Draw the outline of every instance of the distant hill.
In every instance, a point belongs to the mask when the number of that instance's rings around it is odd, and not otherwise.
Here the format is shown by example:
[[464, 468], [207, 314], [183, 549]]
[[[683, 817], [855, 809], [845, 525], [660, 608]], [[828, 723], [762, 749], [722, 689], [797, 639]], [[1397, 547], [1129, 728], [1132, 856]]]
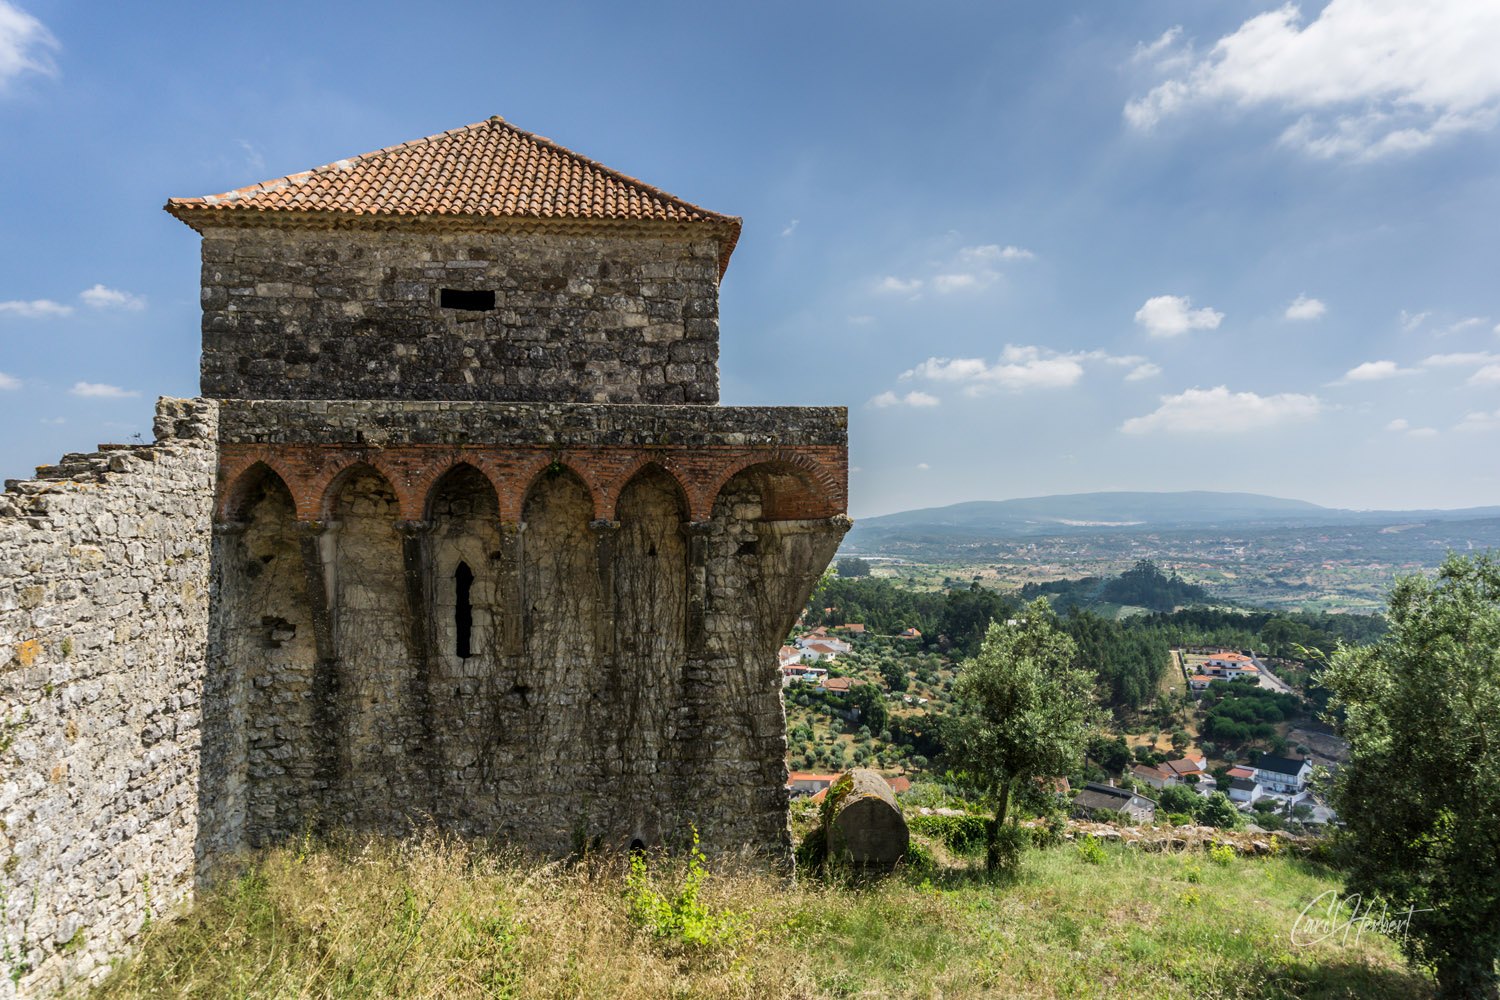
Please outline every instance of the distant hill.
[[1445, 521], [1500, 517], [1500, 506], [1457, 510], [1359, 511], [1323, 507], [1309, 502], [1247, 493], [1201, 491], [1176, 492], [1101, 492], [994, 501], [975, 501], [859, 519], [846, 542], [845, 551], [865, 551], [887, 539], [917, 540], [995, 539], [1108, 531], [1134, 531], [1208, 527], [1261, 528], [1343, 524], [1384, 524], [1417, 521]]

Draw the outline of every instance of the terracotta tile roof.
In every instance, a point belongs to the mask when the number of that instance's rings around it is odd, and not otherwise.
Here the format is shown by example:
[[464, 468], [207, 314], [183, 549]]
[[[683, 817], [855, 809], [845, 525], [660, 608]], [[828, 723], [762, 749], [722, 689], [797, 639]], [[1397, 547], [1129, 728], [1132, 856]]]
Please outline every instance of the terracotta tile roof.
[[211, 196], [169, 199], [166, 210], [194, 228], [213, 222], [245, 221], [252, 214], [270, 222], [262, 213], [295, 213], [305, 218], [315, 216], [467, 220], [520, 219], [582, 223], [708, 223], [721, 229], [721, 273], [739, 235], [741, 219], [711, 212], [582, 156], [495, 116], [481, 122], [357, 156], [306, 171]]

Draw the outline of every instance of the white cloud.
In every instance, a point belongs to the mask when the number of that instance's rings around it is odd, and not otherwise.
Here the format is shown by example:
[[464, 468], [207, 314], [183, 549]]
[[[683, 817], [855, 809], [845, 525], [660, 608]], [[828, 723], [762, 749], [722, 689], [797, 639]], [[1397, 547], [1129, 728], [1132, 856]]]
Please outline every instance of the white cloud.
[[115, 399], [128, 398], [139, 396], [139, 392], [132, 390], [126, 390], [120, 387], [106, 384], [78, 381], [70, 390], [71, 394], [82, 397]]
[[971, 273], [955, 273], [951, 274], [939, 274], [932, 279], [931, 283], [934, 290], [941, 294], [947, 294], [958, 291], [978, 288], [992, 280], [994, 276]]
[[1347, 372], [1339, 382], [1345, 383], [1349, 382], [1376, 381], [1417, 373], [1417, 369], [1404, 369], [1399, 367], [1396, 362], [1388, 360], [1381, 360], [1361, 363]]
[[1078, 383], [1085, 373], [1085, 364], [1092, 362], [1131, 369], [1125, 378], [1129, 382], [1160, 375], [1158, 366], [1137, 355], [1120, 356], [1098, 351], [1060, 353], [1048, 348], [1030, 345], [1006, 345], [998, 359], [931, 357], [899, 375], [900, 380], [923, 379], [929, 381], [962, 384], [966, 396], [982, 396], [998, 390], [1013, 391], [1066, 388]]
[[1500, 429], [1500, 409], [1490, 412], [1472, 412], [1464, 416], [1460, 422], [1455, 426], [1455, 430], [1467, 432], [1479, 432]]
[[65, 305], [46, 299], [25, 301], [21, 300], [0, 301], [0, 315], [8, 314], [30, 319], [63, 316], [71, 314], [73, 310], [71, 306]]
[[781, 237], [790, 237], [796, 230], [800, 221], [799, 219], [792, 219], [784, 228], [781, 232]]
[[875, 317], [867, 314], [860, 314], [858, 315], [851, 315], [847, 317], [847, 321], [850, 325], [859, 326], [863, 326], [868, 325], [874, 322]]
[[1438, 435], [1438, 431], [1430, 427], [1412, 427], [1406, 418], [1398, 418], [1390, 421], [1386, 426], [1386, 430], [1393, 433], [1400, 433], [1407, 437], [1425, 438]]
[[1266, 429], [1284, 423], [1312, 419], [1324, 406], [1316, 396], [1291, 393], [1262, 396], [1252, 392], [1232, 392], [1222, 385], [1211, 389], [1189, 389], [1180, 394], [1161, 397], [1161, 406], [1150, 414], [1125, 420], [1120, 429], [1125, 433], [1138, 434], [1158, 431], [1192, 433], [1232, 433]]
[[1500, 385], [1500, 364], [1489, 364], [1473, 373], [1467, 381], [1467, 384], [1479, 386]]
[[0, 89], [17, 77], [27, 72], [55, 75], [56, 69], [49, 53], [59, 48], [57, 41], [39, 20], [6, 0], [0, 0]]
[[100, 309], [115, 308], [131, 310], [139, 310], [144, 308], [146, 304], [145, 298], [128, 292], [109, 288], [101, 284], [97, 284], [79, 294], [80, 298], [90, 307]]
[[1031, 261], [1037, 257], [1031, 250], [1011, 245], [1001, 247], [997, 243], [961, 248], [960, 257], [966, 260], [980, 262], [1011, 261]]
[[[1188, 46], [1171, 65], [1171, 75], [1142, 97], [1128, 102], [1123, 110], [1129, 124], [1146, 131], [1164, 119], [1196, 107], [1227, 104], [1245, 108], [1268, 108], [1297, 117], [1281, 134], [1282, 143], [1317, 157], [1367, 159], [1426, 148], [1446, 136], [1491, 127], [1500, 112], [1500, 63], [1493, 54], [1500, 46], [1500, 4], [1463, 0], [1330, 0], [1309, 23], [1294, 2], [1252, 17], [1200, 56]], [[1170, 34], [1137, 51], [1155, 56], [1177, 47], [1179, 39]]]
[[1132, 57], [1133, 61], [1142, 62], [1148, 62], [1154, 60], [1175, 47], [1182, 34], [1182, 26], [1173, 26], [1165, 31], [1161, 36], [1151, 43], [1138, 43]]
[[0, 372], [0, 391], [7, 390], [13, 390], [19, 388], [21, 384], [20, 380], [4, 372]]
[[1196, 329], [1214, 329], [1218, 327], [1224, 314], [1208, 307], [1192, 309], [1190, 298], [1184, 296], [1162, 295], [1150, 298], [1135, 314], [1135, 321], [1155, 337], [1173, 337]]
[[930, 464], [923, 462], [917, 464], [916, 467], [919, 470], [925, 471], [930, 469]]
[[1309, 297], [1304, 294], [1297, 297], [1286, 309], [1284, 315], [1286, 319], [1296, 321], [1317, 319], [1323, 316], [1327, 310], [1325, 303], [1318, 299]]
[[1434, 367], [1456, 367], [1477, 366], [1500, 362], [1500, 354], [1485, 352], [1462, 352], [1430, 355], [1421, 362], [1423, 366]]
[[1403, 332], [1412, 332], [1421, 326], [1430, 315], [1429, 311], [1424, 311], [1416, 313], [1411, 313], [1404, 309], [1399, 312], [1399, 322]]
[[1467, 317], [1452, 324], [1443, 331], [1444, 334], [1449, 334], [1460, 333], [1489, 323], [1488, 317]]
[[915, 408], [923, 408], [934, 407], [940, 404], [940, 399], [929, 394], [919, 391], [913, 391], [900, 395], [892, 391], [885, 391], [870, 399], [868, 405], [878, 408], [886, 408], [894, 406], [903, 405]]
[[1078, 382], [1085, 373], [1079, 355], [1061, 355], [1036, 347], [1007, 345], [996, 363], [992, 364], [982, 359], [966, 358], [953, 359], [932, 357], [902, 374], [901, 379], [922, 378], [934, 381], [966, 383], [965, 393], [969, 395], [982, 395], [996, 389], [1015, 391], [1037, 388], [1066, 388]]
[[905, 280], [892, 276], [887, 276], [878, 283], [877, 288], [881, 292], [897, 294], [914, 294], [921, 290], [923, 283], [920, 279]]

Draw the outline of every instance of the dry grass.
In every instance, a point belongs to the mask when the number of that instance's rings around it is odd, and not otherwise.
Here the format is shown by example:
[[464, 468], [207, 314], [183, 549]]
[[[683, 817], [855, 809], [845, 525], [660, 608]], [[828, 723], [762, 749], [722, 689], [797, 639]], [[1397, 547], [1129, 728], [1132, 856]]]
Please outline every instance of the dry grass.
[[[1405, 970], [1388, 941], [1367, 937], [1359, 944], [1293, 949], [1288, 934], [1301, 906], [1335, 883], [1321, 870], [1283, 858], [1214, 865], [1201, 855], [1155, 855], [1110, 848], [1102, 864], [1087, 864], [1071, 846], [1032, 853], [1014, 878], [993, 880], [963, 868], [905, 874], [863, 887], [786, 880], [716, 860], [700, 899], [730, 930], [719, 943], [694, 947], [633, 923], [624, 861], [615, 858], [573, 865], [481, 852], [459, 841], [431, 839], [278, 849], [256, 858], [243, 875], [206, 894], [191, 914], [153, 927], [139, 955], [88, 996], [95, 998], [339, 998], [644, 997], [717, 998], [926, 997], [1418, 997], [1430, 995], [1428, 981]], [[683, 885], [685, 863], [656, 861], [649, 876], [666, 897]]]

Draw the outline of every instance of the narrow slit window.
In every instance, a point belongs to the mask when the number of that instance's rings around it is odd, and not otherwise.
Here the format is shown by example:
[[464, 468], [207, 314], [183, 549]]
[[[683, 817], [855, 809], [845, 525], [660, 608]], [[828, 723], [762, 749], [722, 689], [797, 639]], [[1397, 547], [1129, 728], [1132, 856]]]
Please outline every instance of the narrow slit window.
[[440, 291], [440, 307], [465, 311], [491, 311], [495, 309], [496, 301], [496, 293], [492, 290], [464, 290], [444, 288]]
[[455, 572], [455, 613], [456, 653], [459, 658], [467, 658], [471, 657], [472, 623], [473, 618], [471, 599], [471, 591], [474, 578], [474, 574], [465, 562], [459, 562]]

